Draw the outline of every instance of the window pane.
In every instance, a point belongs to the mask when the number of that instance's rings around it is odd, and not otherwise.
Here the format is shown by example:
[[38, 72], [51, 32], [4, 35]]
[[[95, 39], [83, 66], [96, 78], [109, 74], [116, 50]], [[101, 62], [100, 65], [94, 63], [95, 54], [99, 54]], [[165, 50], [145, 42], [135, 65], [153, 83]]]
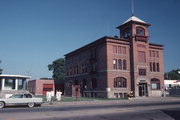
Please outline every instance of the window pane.
[[152, 89], [157, 89], [157, 84], [156, 83], [152, 83]]
[[113, 69], [117, 69], [117, 60], [115, 58], [113, 61]]
[[120, 58], [118, 61], [118, 69], [122, 70], [122, 60]]
[[126, 60], [123, 60], [123, 70], [126, 70]]

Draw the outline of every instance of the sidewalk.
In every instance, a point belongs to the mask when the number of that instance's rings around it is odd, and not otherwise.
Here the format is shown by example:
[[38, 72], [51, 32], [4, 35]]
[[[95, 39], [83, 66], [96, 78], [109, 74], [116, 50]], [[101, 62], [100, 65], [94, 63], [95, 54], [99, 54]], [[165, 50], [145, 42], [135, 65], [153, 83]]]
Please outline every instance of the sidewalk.
[[179, 102], [180, 102], [180, 97], [136, 97], [138, 98], [133, 98], [129, 100], [103, 100], [99, 100], [83, 101], [77, 101], [61, 102], [55, 102], [57, 101], [52, 102], [52, 104], [45, 102], [45, 103], [41, 105], [43, 106], [83, 106], [87, 105], [85, 106], [100, 105], [111, 105], [116, 104], [120, 105], [129, 104], [143, 104], [162, 103]]

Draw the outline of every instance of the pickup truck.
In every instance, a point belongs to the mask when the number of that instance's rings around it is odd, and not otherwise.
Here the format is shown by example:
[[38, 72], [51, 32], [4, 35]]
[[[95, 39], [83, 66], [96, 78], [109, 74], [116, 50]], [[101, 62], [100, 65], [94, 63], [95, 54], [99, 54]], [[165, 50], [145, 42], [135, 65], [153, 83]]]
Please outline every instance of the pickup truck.
[[4, 108], [5, 106], [12, 105], [26, 105], [31, 108], [35, 106], [36, 105], [41, 105], [43, 102], [42, 98], [37, 98], [33, 97], [30, 93], [17, 93], [19, 94], [14, 94], [8, 98], [0, 98], [0, 108]]

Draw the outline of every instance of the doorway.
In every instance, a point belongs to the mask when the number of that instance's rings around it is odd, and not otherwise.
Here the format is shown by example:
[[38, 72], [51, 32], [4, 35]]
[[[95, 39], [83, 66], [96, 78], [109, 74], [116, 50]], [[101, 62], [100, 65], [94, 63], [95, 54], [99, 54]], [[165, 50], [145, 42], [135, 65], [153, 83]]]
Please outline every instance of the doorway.
[[147, 83], [139, 83], [139, 96], [143, 97], [144, 96], [148, 96], [148, 94]]

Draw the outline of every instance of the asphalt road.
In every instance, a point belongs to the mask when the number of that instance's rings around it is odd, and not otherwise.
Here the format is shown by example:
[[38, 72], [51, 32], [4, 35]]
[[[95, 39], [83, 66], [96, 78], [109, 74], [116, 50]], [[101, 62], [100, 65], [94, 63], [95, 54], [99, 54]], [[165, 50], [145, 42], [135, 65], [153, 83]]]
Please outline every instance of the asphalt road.
[[100, 101], [82, 102], [84, 101], [78, 102], [54, 103], [53, 105], [45, 104], [40, 107], [31, 108], [23, 107], [7, 107], [3, 109], [0, 109], [0, 120], [180, 120], [180, 101], [178, 100], [159, 100], [153, 101], [146, 99], [148, 100], [143, 100], [121, 101]]

